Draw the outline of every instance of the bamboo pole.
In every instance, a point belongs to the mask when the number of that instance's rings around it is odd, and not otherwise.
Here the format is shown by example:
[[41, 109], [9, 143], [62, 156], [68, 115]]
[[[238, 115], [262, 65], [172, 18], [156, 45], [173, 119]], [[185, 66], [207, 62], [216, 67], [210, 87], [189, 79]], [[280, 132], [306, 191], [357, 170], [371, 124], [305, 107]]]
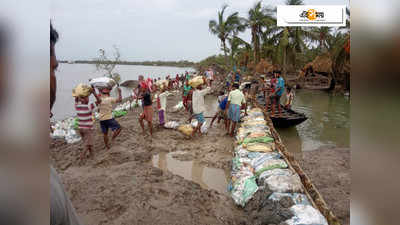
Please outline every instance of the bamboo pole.
[[275, 141], [276, 148], [280, 152], [284, 159], [287, 163], [290, 169], [298, 174], [301, 180], [302, 184], [304, 188], [304, 191], [313, 206], [320, 211], [322, 215], [324, 215], [327, 220], [329, 225], [342, 225], [337, 218], [329, 208], [327, 204], [320, 193], [317, 189], [313, 184], [311, 180], [304, 172], [299, 164], [295, 159], [293, 155], [289, 152], [288, 152], [281, 139], [278, 133], [275, 129], [271, 120], [269, 114], [263, 106], [257, 103], [255, 96], [251, 96], [251, 101], [253, 105], [261, 109], [263, 113]]

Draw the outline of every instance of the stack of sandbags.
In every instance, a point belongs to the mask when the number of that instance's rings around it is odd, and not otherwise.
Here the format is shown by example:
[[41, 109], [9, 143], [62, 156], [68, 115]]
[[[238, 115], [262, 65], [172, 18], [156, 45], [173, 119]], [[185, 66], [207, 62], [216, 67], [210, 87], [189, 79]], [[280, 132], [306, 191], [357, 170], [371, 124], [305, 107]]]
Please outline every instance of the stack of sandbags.
[[283, 197], [290, 197], [295, 204], [290, 209], [294, 216], [285, 223], [292, 225], [323, 225], [327, 224], [325, 219], [319, 211], [313, 208], [304, 193], [303, 187], [299, 176], [287, 167], [288, 165], [280, 153], [276, 150], [273, 137], [261, 111], [258, 107], [248, 111], [248, 116], [244, 117], [236, 136], [237, 141], [237, 145], [234, 150], [235, 156], [232, 161], [231, 182], [230, 188], [231, 196], [237, 205], [244, 207], [246, 204], [258, 190], [267, 188], [274, 192], [265, 198], [274, 201], [278, 201]]
[[117, 83], [114, 79], [106, 77], [98, 77], [100, 78], [95, 78], [90, 80], [90, 85], [92, 85], [96, 88], [102, 89], [103, 88], [107, 88], [112, 89]]
[[82, 84], [78, 84], [72, 91], [72, 96], [75, 97], [86, 97], [90, 95], [92, 91], [92, 88], [88, 85], [84, 84], [80, 83]]
[[193, 78], [188, 82], [190, 86], [193, 86], [191, 87], [196, 88], [200, 85], [204, 84], [204, 81], [202, 76], [197, 76]]

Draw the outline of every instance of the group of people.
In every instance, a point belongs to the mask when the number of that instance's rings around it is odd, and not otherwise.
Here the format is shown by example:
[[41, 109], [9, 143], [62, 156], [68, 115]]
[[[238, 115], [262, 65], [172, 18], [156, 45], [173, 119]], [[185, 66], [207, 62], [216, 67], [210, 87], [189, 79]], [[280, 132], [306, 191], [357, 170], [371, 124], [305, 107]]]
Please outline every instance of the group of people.
[[[260, 82], [262, 86], [261, 88], [263, 92], [266, 104], [267, 110], [270, 105], [271, 108], [270, 112], [272, 116], [281, 116], [282, 109], [281, 104], [281, 98], [285, 91], [285, 82], [281, 74], [281, 70], [276, 70], [269, 74], [273, 78], [269, 79], [263, 76], [260, 77]], [[284, 107], [286, 109], [290, 109], [294, 99], [294, 91], [290, 86], [286, 85], [286, 101]], [[275, 110], [276, 106], [278, 109], [278, 115], [275, 115]]]

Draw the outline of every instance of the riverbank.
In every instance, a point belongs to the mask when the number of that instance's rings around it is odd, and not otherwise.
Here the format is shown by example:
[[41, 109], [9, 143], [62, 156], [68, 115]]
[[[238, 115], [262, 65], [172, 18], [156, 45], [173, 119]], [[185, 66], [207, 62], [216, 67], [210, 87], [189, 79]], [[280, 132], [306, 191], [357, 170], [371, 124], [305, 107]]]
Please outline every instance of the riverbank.
[[304, 171], [310, 178], [325, 200], [332, 211], [336, 215], [343, 225], [350, 225], [350, 203], [351, 181], [350, 154], [350, 148], [321, 148], [313, 151], [307, 151], [302, 153], [303, 157], [301, 159], [297, 159]]
[[[68, 145], [61, 141], [53, 140], [50, 145], [50, 157], [52, 163], [60, 174], [78, 214], [85, 224], [247, 224], [241, 222], [248, 218], [243, 211], [237, 208], [229, 196], [214, 189], [206, 189], [203, 184], [188, 180], [163, 168], [172, 166], [163, 166], [159, 163], [163, 153], [180, 152], [175, 157], [182, 161], [192, 161], [197, 163], [192, 168], [192, 177], [207, 177], [207, 170], [213, 169], [222, 172], [222, 179], [226, 179], [230, 171], [233, 146], [233, 138], [224, 135], [222, 124], [216, 125], [210, 129], [207, 135], [190, 140], [176, 130], [155, 129], [153, 138], [142, 136], [137, 118], [142, 109], [136, 108], [126, 116], [117, 119], [124, 128], [109, 152], [105, 150], [99, 127], [97, 122], [94, 143], [95, 154], [93, 158], [81, 162], [78, 155], [82, 149], [81, 143]], [[175, 113], [167, 112], [167, 119], [182, 122], [188, 119], [188, 113], [181, 111]], [[168, 101], [168, 110], [172, 108], [180, 100], [180, 96], [169, 96]], [[212, 109], [215, 105], [209, 103], [215, 101], [215, 97], [208, 96], [206, 100]], [[211, 187], [214, 181], [204, 179], [201, 181]], [[154, 163], [158, 164], [160, 168], [155, 167]], [[154, 117], [154, 122], [159, 121]], [[221, 179], [220, 176], [213, 179]]]

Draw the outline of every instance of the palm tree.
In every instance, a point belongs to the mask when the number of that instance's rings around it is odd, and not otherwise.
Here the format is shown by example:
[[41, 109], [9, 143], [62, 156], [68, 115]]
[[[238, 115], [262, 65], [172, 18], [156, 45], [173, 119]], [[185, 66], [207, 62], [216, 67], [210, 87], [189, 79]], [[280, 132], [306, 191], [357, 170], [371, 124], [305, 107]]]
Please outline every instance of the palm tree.
[[314, 40], [318, 40], [319, 44], [319, 48], [321, 52], [323, 52], [327, 51], [328, 46], [327, 41], [330, 37], [331, 36], [332, 28], [330, 27], [316, 27], [311, 30], [311, 31]]
[[238, 12], [235, 12], [230, 15], [225, 19], [224, 20], [224, 15], [225, 11], [228, 6], [229, 5], [223, 5], [222, 10], [218, 12], [218, 19], [216, 20], [210, 20], [209, 23], [209, 29], [212, 34], [217, 35], [221, 42], [224, 51], [225, 59], [225, 64], [228, 65], [227, 50], [226, 45], [226, 41], [230, 35], [238, 32], [244, 30], [244, 28], [241, 23], [241, 21], [238, 15]]
[[234, 37], [228, 39], [230, 46], [231, 64], [232, 68], [236, 63], [236, 61], [235, 59], [241, 51], [245, 49], [247, 50], [251, 50], [251, 45], [242, 39], [236, 36], [232, 36]]
[[244, 20], [246, 24], [251, 30], [252, 41], [255, 65], [256, 64], [260, 61], [260, 37], [262, 33], [262, 28], [267, 25], [274, 24], [275, 20], [272, 15], [273, 15], [273, 11], [271, 9], [262, 7], [261, 3], [263, 2], [261, 1], [260, 1], [255, 4], [253, 8], [250, 9], [248, 13], [248, 18]]

